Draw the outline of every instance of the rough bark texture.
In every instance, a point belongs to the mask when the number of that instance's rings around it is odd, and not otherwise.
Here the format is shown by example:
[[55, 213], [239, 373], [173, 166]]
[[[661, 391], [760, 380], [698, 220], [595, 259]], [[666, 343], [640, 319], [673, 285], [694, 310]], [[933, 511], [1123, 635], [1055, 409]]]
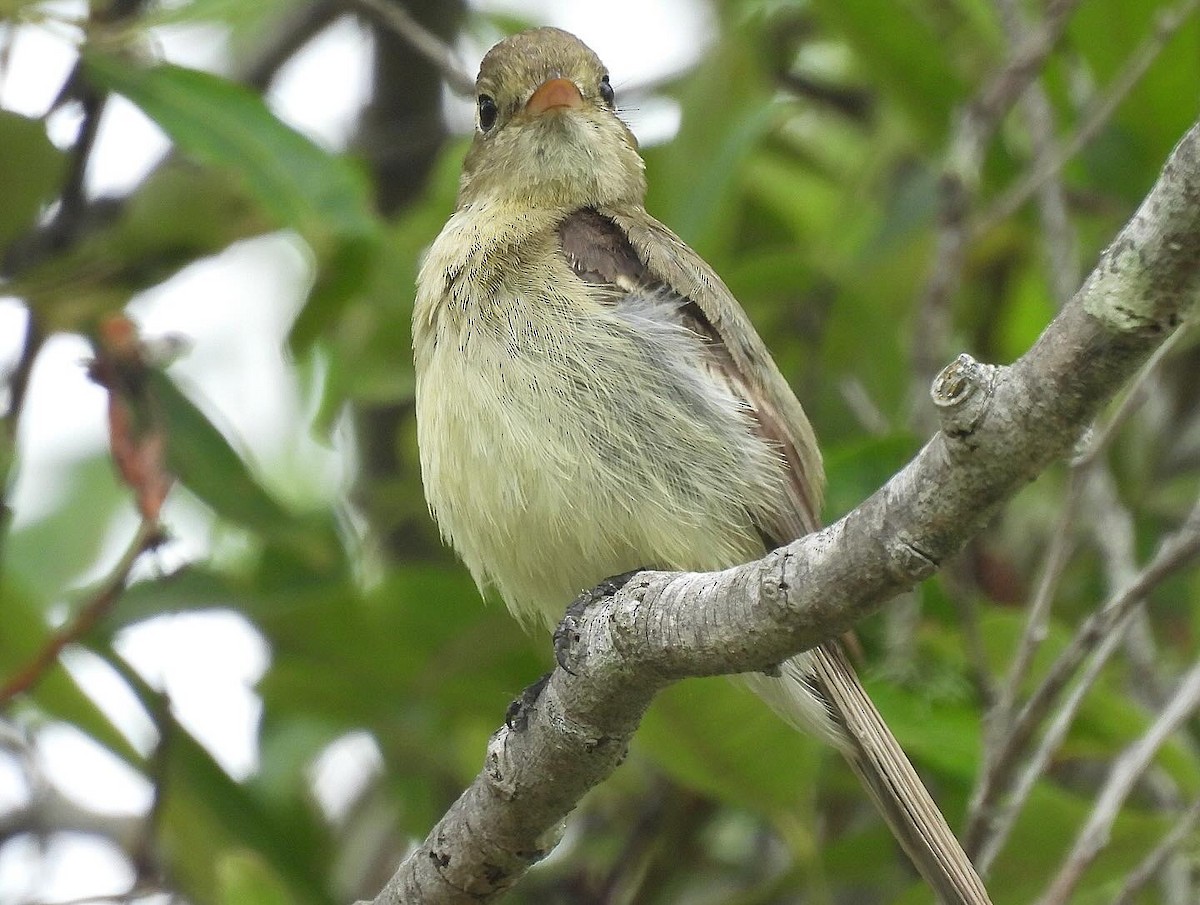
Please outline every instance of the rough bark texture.
[[1080, 291], [1023, 357], [1008, 368], [982, 365], [963, 355], [940, 374], [932, 390], [943, 428], [901, 472], [843, 520], [744, 566], [712, 574], [648, 572], [602, 586], [574, 605], [559, 634], [560, 665], [541, 690], [490, 742], [484, 769], [375, 899], [375, 903], [489, 902], [515, 883], [555, 842], [562, 822], [585, 792], [614, 770], [652, 697], [668, 683], [684, 677], [769, 669], [771, 665], [838, 635], [896, 594], [928, 577], [986, 523], [999, 506], [1074, 445], [1100, 408], [1191, 310], [1200, 289], [1200, 126], [1193, 126], [1174, 151], [1154, 189], [1102, 258]]

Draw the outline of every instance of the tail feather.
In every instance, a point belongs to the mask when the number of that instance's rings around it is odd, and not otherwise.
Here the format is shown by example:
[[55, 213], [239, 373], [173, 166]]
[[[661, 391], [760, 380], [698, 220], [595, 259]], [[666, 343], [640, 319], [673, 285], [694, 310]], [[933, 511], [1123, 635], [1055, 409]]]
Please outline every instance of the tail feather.
[[745, 676], [748, 685], [788, 721], [835, 744], [864, 785], [904, 851], [944, 905], [992, 905], [979, 876], [917, 774], [866, 693], [837, 642], [831, 642], [783, 663], [780, 677]]

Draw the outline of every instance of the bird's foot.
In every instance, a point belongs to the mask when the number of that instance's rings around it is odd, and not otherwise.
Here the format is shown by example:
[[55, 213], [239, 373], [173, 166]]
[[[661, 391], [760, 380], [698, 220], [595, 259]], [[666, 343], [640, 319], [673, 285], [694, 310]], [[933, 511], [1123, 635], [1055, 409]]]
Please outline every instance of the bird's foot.
[[581, 639], [581, 628], [586, 618], [586, 611], [616, 594], [636, 575], [645, 569], [636, 569], [606, 579], [595, 587], [580, 594], [569, 606], [564, 617], [554, 632], [553, 640], [556, 663], [565, 671], [574, 675], [571, 665], [574, 659], [575, 648]]
[[521, 695], [512, 701], [507, 708], [505, 716], [505, 724], [512, 731], [520, 732], [527, 728], [530, 712], [551, 677], [549, 672], [542, 676], [522, 691]]

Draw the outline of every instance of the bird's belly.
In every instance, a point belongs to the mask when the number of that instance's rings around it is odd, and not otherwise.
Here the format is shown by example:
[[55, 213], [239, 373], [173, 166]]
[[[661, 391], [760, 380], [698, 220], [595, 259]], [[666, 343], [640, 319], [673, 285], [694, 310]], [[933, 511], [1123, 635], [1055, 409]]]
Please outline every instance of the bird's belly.
[[481, 586], [493, 585], [521, 619], [557, 622], [574, 596], [609, 576], [640, 567], [714, 570], [758, 556], [763, 547], [748, 510], [747, 499], [761, 499], [770, 480], [760, 472], [777, 458], [767, 451], [757, 458], [735, 444], [714, 439], [728, 426], [706, 425], [695, 404], [636, 378], [622, 381], [613, 375], [628, 362], [609, 361], [586, 340], [552, 350], [517, 347], [503, 337], [476, 332], [466, 343], [439, 341], [418, 370], [417, 412], [423, 476], [431, 511]]

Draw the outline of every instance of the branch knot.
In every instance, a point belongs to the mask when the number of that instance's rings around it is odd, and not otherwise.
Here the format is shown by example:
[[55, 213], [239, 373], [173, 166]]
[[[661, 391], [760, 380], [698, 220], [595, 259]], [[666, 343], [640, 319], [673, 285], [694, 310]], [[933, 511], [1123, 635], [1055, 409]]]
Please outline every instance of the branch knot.
[[980, 363], [967, 354], [962, 353], [939, 373], [932, 383], [930, 392], [933, 403], [938, 408], [943, 432], [949, 437], [961, 439], [971, 435], [982, 420], [992, 396], [999, 370], [996, 366]]

